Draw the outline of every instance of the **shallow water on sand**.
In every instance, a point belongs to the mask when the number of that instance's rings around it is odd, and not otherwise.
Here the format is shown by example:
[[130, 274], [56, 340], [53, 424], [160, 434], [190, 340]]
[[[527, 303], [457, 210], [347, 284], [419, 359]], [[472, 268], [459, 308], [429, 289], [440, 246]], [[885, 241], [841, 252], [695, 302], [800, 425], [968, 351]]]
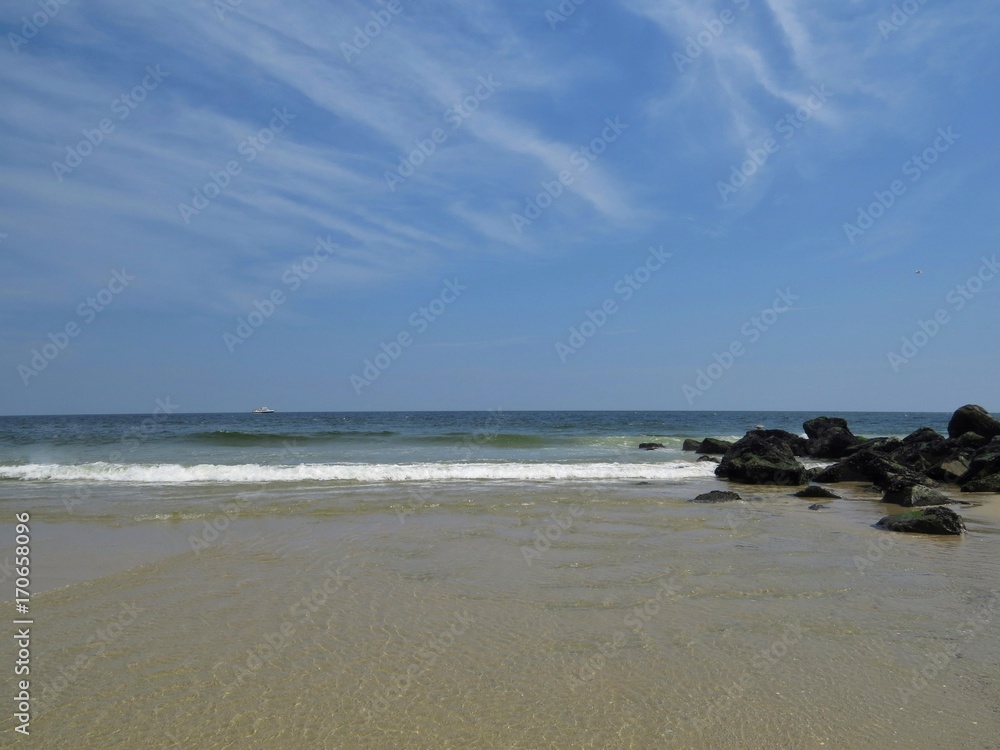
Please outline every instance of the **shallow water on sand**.
[[[168, 508], [159, 518], [122, 514], [126, 497], [105, 486], [68, 522], [39, 497], [34, 553], [41, 591], [33, 600], [34, 629], [32, 746], [84, 748], [550, 748], [999, 747], [1000, 719], [1000, 526], [993, 506], [963, 509], [971, 532], [962, 539], [888, 534], [870, 526], [892, 508], [854, 486], [819, 512], [778, 488], [737, 488], [748, 502], [704, 506], [686, 501], [702, 490], [724, 486], [709, 478], [682, 483], [408, 485], [374, 491], [298, 486], [172, 488], [136, 507]], [[10, 713], [0, 724], [0, 745], [14, 744]], [[13, 664], [13, 646], [5, 642], [1, 658]], [[205, 521], [224, 528], [214, 536]]]

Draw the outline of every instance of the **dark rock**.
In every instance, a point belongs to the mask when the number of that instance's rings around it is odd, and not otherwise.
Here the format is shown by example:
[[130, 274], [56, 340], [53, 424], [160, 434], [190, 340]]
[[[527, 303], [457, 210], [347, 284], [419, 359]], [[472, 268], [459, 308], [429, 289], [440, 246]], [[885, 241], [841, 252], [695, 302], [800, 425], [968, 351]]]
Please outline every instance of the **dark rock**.
[[808, 442], [809, 455], [815, 458], [823, 458], [838, 459], [849, 455], [862, 446], [863, 440], [848, 431], [838, 430], [830, 430], [821, 437]]
[[803, 428], [806, 434], [808, 439], [815, 439], [819, 437], [828, 430], [835, 429], [849, 430], [848, 423], [844, 418], [822, 416], [808, 420], [803, 424]]
[[927, 471], [928, 476], [940, 481], [956, 483], [959, 479], [969, 468], [969, 460], [963, 457], [960, 456], [952, 458], [947, 458], [936, 465], [929, 468]]
[[705, 438], [698, 447], [697, 452], [702, 454], [723, 455], [732, 447], [733, 443], [728, 441], [721, 440], [714, 438]]
[[691, 439], [689, 438], [684, 440], [682, 447], [682, 451], [688, 451], [693, 452], [697, 451], [701, 444], [702, 440]]
[[951, 502], [950, 498], [937, 490], [920, 485], [912, 485], [888, 491], [882, 498], [882, 502], [892, 503], [907, 507], [914, 507], [939, 505]]
[[901, 444], [905, 445], [932, 443], [946, 439], [930, 427], [920, 427], [912, 433], [901, 440]]
[[697, 462], [711, 462], [718, 463], [721, 461], [717, 457], [708, 455], [701, 455], [697, 460]]
[[973, 454], [968, 470], [957, 480], [963, 491], [972, 492], [1000, 492], [996, 487], [1000, 486], [1000, 438], [993, 438], [990, 443]]
[[761, 429], [756, 429], [747, 433], [748, 436], [752, 435], [762, 439], [770, 444], [783, 446], [795, 456], [809, 456], [807, 448], [808, 443], [807, 439], [793, 433], [784, 430], [776, 429], [767, 430]]
[[989, 414], [982, 406], [974, 405], [965, 405], [954, 412], [948, 424], [949, 437], [957, 438], [967, 433], [972, 432], [984, 437], [991, 439], [1000, 435], [1000, 422]]
[[803, 423], [803, 427], [808, 437], [806, 448], [809, 455], [816, 458], [841, 458], [848, 455], [859, 447], [865, 441], [851, 433], [845, 420], [841, 418], [819, 417]]
[[971, 492], [994, 493], [1000, 494], [1000, 474], [994, 474], [972, 480], [962, 485], [961, 490], [964, 492]]
[[846, 481], [870, 481], [883, 490], [897, 489], [909, 485], [932, 483], [922, 474], [911, 470], [877, 450], [870, 450], [867, 446], [858, 450], [840, 462], [824, 469], [814, 477], [814, 481], [825, 484]]
[[650, 442], [640, 443], [638, 447], [644, 450], [653, 450], [666, 447], [662, 443]]
[[821, 510], [829, 507], [825, 504], [819, 503], [815, 503], [807, 507], [810, 510]]
[[929, 427], [922, 427], [901, 440], [901, 445], [890, 453], [893, 460], [917, 472], [926, 473], [931, 467], [948, 458], [952, 451], [947, 439]]
[[855, 452], [860, 449], [864, 449], [887, 454], [891, 454], [902, 446], [902, 441], [894, 437], [876, 437], [862, 441], [852, 452]]
[[801, 498], [826, 498], [841, 499], [841, 497], [828, 490], [827, 489], [817, 485], [811, 485], [793, 494]]
[[724, 491], [714, 490], [707, 493], [698, 494], [691, 502], [700, 503], [716, 503], [741, 500], [742, 499], [738, 493], [731, 491]]
[[[748, 433], [730, 448], [715, 471], [716, 475], [733, 481], [754, 484], [800, 485], [805, 483], [805, 468], [798, 462], [783, 436], [770, 434], [784, 431], [757, 430]], [[783, 434], [799, 439], [790, 433]]]
[[990, 442], [990, 438], [985, 437], [974, 432], [967, 432], [951, 441], [955, 448], [966, 448], [974, 451], [983, 448]]
[[989, 444], [989, 440], [975, 433], [968, 432], [956, 438], [950, 438], [945, 440], [931, 451], [924, 451], [923, 458], [932, 463], [923, 469], [928, 476], [936, 480], [957, 483], [969, 468], [973, 457]]
[[933, 534], [941, 534], [960, 535], [966, 530], [962, 517], [950, 509], [939, 506], [883, 517], [875, 526], [892, 531]]

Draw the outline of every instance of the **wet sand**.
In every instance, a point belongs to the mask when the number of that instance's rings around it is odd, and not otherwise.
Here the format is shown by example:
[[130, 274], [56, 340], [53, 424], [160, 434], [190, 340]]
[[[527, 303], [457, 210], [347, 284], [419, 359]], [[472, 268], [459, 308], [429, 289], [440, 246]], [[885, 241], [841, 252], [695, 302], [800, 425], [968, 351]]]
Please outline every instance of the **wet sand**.
[[[805, 747], [997, 748], [1000, 718], [1000, 497], [964, 495], [985, 505], [960, 509], [970, 528], [964, 539], [892, 534], [871, 527], [880, 516], [895, 511], [859, 486], [836, 486], [845, 497], [816, 512], [781, 488], [733, 487], [751, 502], [705, 506], [685, 502], [699, 492], [725, 485], [710, 480], [682, 485], [616, 485], [589, 490], [555, 485], [449, 490], [381, 502], [348, 493], [332, 505], [299, 496], [274, 500], [291, 512], [234, 513], [217, 538], [206, 539], [204, 522], [222, 517], [209, 511], [171, 520], [109, 520], [110, 515], [60, 522], [41, 511], [34, 551], [43, 592], [35, 597], [32, 746], [81, 748], [286, 747], [352, 748]], [[0, 744], [13, 744], [12, 718], [4, 716]], [[8, 642], [0, 652], [12, 664]]]

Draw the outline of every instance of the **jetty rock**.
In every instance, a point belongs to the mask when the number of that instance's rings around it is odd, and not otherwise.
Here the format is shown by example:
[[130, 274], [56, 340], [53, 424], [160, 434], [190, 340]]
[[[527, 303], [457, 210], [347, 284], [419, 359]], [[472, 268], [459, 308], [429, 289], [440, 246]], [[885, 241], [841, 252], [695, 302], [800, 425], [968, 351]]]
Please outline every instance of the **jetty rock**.
[[882, 498], [882, 502], [897, 504], [906, 507], [915, 507], [940, 505], [952, 502], [949, 498], [938, 490], [921, 485], [911, 485], [886, 492]]
[[992, 441], [976, 452], [969, 462], [968, 468], [957, 481], [963, 492], [989, 492], [1000, 493], [1000, 437], [995, 437]]
[[802, 425], [808, 438], [806, 449], [809, 456], [816, 458], [827, 458], [838, 459], [847, 456], [865, 441], [851, 432], [846, 421], [841, 418], [821, 416], [807, 421]]
[[814, 481], [825, 484], [849, 481], [870, 481], [884, 491], [899, 489], [908, 486], [931, 483], [923, 474], [910, 469], [877, 449], [863, 446], [845, 459], [824, 469], [813, 477]]
[[713, 490], [709, 492], [700, 494], [691, 500], [691, 502], [698, 503], [717, 503], [722, 502], [737, 501], [742, 499], [738, 493], [731, 491]]
[[949, 437], [957, 438], [969, 432], [975, 433], [990, 440], [1000, 435], [1000, 422], [989, 414], [983, 406], [969, 404], [961, 407], [955, 411], [948, 424]]
[[840, 496], [825, 488], [818, 485], [813, 484], [792, 494], [797, 497], [804, 498], [819, 498], [842, 499]]
[[950, 509], [939, 506], [884, 517], [877, 522], [876, 527], [891, 531], [932, 534], [960, 535], [966, 531], [964, 521], [961, 516]]
[[794, 446], [804, 449], [805, 440], [795, 435], [779, 430], [755, 430], [749, 432], [727, 451], [715, 472], [716, 476], [738, 482], [752, 484], [798, 485], [806, 484], [806, 468], [795, 459]]
[[696, 452], [701, 454], [716, 455], [723, 455], [733, 446], [732, 442], [727, 441], [714, 438], [706, 438], [700, 444]]

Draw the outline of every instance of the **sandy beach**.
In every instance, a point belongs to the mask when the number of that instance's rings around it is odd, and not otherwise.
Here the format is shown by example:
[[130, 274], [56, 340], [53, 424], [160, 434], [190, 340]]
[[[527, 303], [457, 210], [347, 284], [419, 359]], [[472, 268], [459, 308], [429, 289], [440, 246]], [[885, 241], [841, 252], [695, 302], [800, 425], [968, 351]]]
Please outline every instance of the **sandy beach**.
[[[817, 512], [783, 488], [743, 488], [748, 502], [707, 506], [688, 502], [697, 492], [726, 486], [715, 479], [678, 486], [626, 483], [582, 490], [555, 486], [507, 488], [475, 502], [460, 488], [444, 488], [419, 506], [403, 497], [380, 508], [356, 502], [352, 513], [308, 502], [287, 517], [234, 515], [216, 539], [204, 531], [207, 518], [108, 526], [100, 521], [40, 522], [36, 544], [40, 593], [34, 599], [38, 648], [34, 738], [48, 748], [286, 747], [289, 743], [328, 748], [567, 747], [940, 747], [944, 739], [961, 737], [964, 747], [995, 748], [1000, 667], [996, 615], [1000, 612], [997, 502], [961, 509], [970, 529], [963, 539], [884, 534], [871, 526], [888, 508], [861, 485], [840, 486], [844, 498]], [[237, 492], [220, 490], [216, 503], [233, 502]]]

